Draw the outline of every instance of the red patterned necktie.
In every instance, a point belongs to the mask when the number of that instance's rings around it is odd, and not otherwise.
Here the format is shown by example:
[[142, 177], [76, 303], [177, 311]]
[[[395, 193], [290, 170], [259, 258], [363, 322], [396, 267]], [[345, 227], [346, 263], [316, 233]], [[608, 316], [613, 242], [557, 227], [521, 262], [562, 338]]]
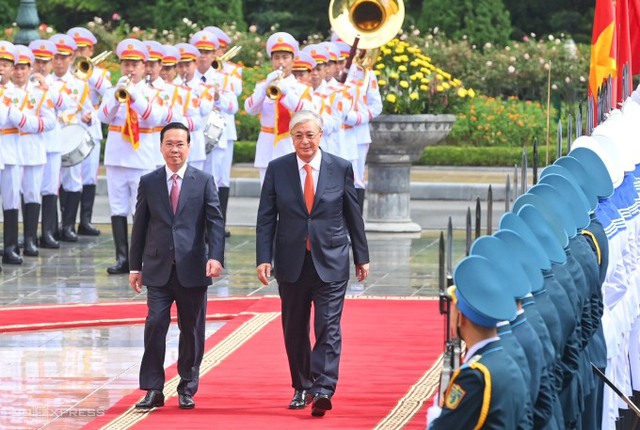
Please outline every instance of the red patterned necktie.
[[172, 178], [172, 186], [170, 192], [170, 200], [174, 215], [175, 214], [177, 210], [180, 190], [179, 189], [178, 179], [178, 175], [174, 173], [171, 178]]
[[[305, 164], [304, 168], [306, 171], [306, 176], [304, 186], [304, 195], [306, 207], [309, 214], [310, 214], [314, 201], [314, 184], [312, 172], [312, 168], [309, 164]], [[310, 239], [308, 235], [306, 247], [310, 251]]]

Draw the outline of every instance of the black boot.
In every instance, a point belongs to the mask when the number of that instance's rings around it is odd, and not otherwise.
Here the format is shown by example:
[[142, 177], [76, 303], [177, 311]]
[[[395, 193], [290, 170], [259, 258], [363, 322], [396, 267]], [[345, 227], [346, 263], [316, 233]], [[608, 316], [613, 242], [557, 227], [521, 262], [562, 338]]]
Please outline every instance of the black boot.
[[24, 249], [23, 251], [25, 256], [38, 256], [39, 254], [36, 237], [37, 235], [37, 230], [40, 208], [40, 204], [36, 203], [28, 203], [24, 205], [23, 218]]
[[59, 188], [58, 200], [59, 208], [59, 213], [56, 209], [55, 216], [55, 224], [54, 237], [57, 241], [61, 239], [61, 234], [62, 226], [58, 215], [64, 213], [64, 209], [67, 197], [67, 193], [61, 185]]
[[50, 249], [59, 249], [59, 243], [55, 238], [55, 233], [57, 229], [57, 195], [44, 195], [42, 198], [42, 221], [41, 225], [42, 233], [40, 237], [40, 247]]
[[227, 207], [229, 196], [229, 187], [218, 187], [218, 193], [220, 202], [220, 206], [222, 214], [225, 227], [225, 237], [230, 237], [230, 231], [226, 227], [226, 221]]
[[77, 242], [78, 239], [75, 230], [75, 223], [81, 196], [81, 192], [66, 192], [66, 199], [62, 216], [62, 229], [60, 233], [60, 240], [67, 242]]
[[356, 191], [358, 203], [360, 210], [361, 215], [363, 214], [365, 195], [365, 189], [357, 188], [356, 187]]
[[123, 216], [111, 216], [112, 231], [115, 245], [116, 257], [116, 265], [107, 268], [107, 272], [110, 274], [129, 274], [128, 234], [127, 217]]
[[100, 235], [101, 232], [93, 226], [91, 222], [92, 214], [96, 191], [96, 185], [84, 185], [81, 196], [80, 211], [80, 223], [78, 227], [78, 235], [96, 236]]
[[18, 217], [19, 209], [12, 209], [3, 211], [4, 217], [4, 223], [3, 227], [4, 237], [4, 250], [2, 260], [3, 263], [8, 264], [22, 264], [22, 259], [19, 254], [18, 247]]

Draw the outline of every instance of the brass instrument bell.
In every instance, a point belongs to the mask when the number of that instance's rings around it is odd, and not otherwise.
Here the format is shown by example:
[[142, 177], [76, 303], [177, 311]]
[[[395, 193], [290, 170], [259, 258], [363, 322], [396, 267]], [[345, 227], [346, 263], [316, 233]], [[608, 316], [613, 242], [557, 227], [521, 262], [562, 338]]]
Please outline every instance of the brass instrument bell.
[[365, 49], [377, 48], [387, 43], [397, 35], [401, 28], [404, 20], [405, 10], [403, 0], [331, 0], [329, 7], [329, 18], [331, 26], [338, 36], [348, 44], [352, 46], [357, 36], [359, 39], [358, 48]]

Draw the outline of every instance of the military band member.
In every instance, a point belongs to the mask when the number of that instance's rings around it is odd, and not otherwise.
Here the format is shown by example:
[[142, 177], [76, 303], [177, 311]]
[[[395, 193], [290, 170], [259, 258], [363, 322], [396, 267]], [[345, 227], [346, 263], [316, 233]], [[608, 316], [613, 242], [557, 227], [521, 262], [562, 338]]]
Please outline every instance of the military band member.
[[[65, 34], [56, 34], [49, 39], [56, 44], [57, 52], [53, 61], [53, 72], [55, 76], [53, 87], [56, 91], [66, 93], [73, 101], [69, 107], [60, 113], [58, 118], [62, 127], [74, 124], [79, 124], [90, 132], [97, 122], [90, 97], [90, 89], [87, 82], [80, 80], [71, 73], [70, 68], [74, 58], [74, 51], [78, 48], [72, 37]], [[60, 233], [60, 240], [68, 242], [77, 242], [77, 235], [75, 229], [75, 223], [82, 193], [82, 165], [78, 164], [70, 167], [62, 167], [60, 174], [62, 191], [60, 204], [62, 211], [62, 229]], [[62, 142], [63, 145], [69, 142]]]
[[[110, 72], [94, 64], [91, 75], [81, 78], [88, 83], [90, 90], [89, 98], [94, 110], [92, 115], [94, 119], [89, 126], [89, 131], [94, 143], [94, 147], [89, 154], [81, 163], [82, 190], [80, 206], [80, 221], [77, 233], [81, 235], [97, 236], [101, 232], [92, 225], [91, 221], [95, 196], [103, 135], [101, 123], [97, 119], [97, 110], [107, 89], [112, 87]], [[77, 47], [75, 55], [90, 58], [94, 57], [94, 48], [97, 42], [96, 37], [88, 29], [81, 27], [74, 27], [66, 33], [75, 40]]]
[[54, 104], [46, 87], [40, 87], [39, 82], [30, 80], [32, 71], [31, 65], [36, 61], [32, 52], [28, 47], [17, 45], [19, 58], [13, 72], [13, 82], [15, 86], [26, 91], [26, 101], [22, 110], [26, 121], [33, 124], [27, 127], [27, 123], [17, 126], [20, 130], [20, 148], [23, 165], [22, 170], [21, 191], [23, 198], [23, 220], [24, 256], [38, 256], [37, 237], [37, 227], [40, 213], [41, 191], [44, 168], [47, 160], [45, 142], [46, 132], [54, 129], [57, 123]]
[[153, 152], [157, 152], [158, 143], [153, 141], [153, 132], [156, 125], [170, 120], [172, 114], [144, 81], [145, 67], [144, 63], [148, 58], [148, 53], [141, 41], [126, 38], [117, 45], [116, 53], [119, 58], [122, 76], [115, 88], [109, 89], [104, 96], [98, 114], [100, 121], [109, 124], [109, 131], [106, 142], [104, 160], [106, 168], [108, 192], [111, 215], [112, 230], [115, 244], [116, 264], [107, 269], [108, 274], [127, 274], [129, 270], [128, 235], [128, 217], [132, 212], [140, 177], [156, 168], [156, 159]]
[[180, 54], [178, 50], [172, 45], [165, 44], [167, 45], [163, 45], [163, 56], [161, 64], [160, 77], [167, 84], [173, 84], [177, 76], [177, 72], [176, 67], [178, 62], [180, 58]]
[[329, 54], [329, 60], [326, 65], [326, 73], [325, 80], [331, 85], [336, 85], [338, 81], [341, 71], [338, 66], [338, 61], [341, 60], [341, 54], [339, 48], [331, 42], [326, 41], [318, 43], [318, 46], [326, 50]]
[[184, 108], [188, 110], [185, 114], [182, 122], [188, 127], [191, 135], [191, 149], [188, 160], [189, 164], [203, 171], [206, 158], [206, 154], [204, 136], [202, 132], [204, 126], [205, 114], [211, 111], [213, 102], [209, 90], [202, 81], [202, 80], [196, 77], [197, 65], [197, 60], [201, 55], [199, 50], [193, 45], [186, 43], [180, 43], [175, 45], [180, 53], [180, 59], [177, 65], [177, 77], [174, 83], [183, 86], [187, 91], [187, 97], [184, 103]]
[[289, 131], [289, 123], [292, 113], [302, 110], [316, 110], [312, 103], [301, 98], [305, 89], [303, 85], [298, 83], [291, 73], [294, 59], [298, 52], [298, 43], [289, 33], [279, 32], [270, 36], [267, 41], [266, 49], [271, 60], [273, 71], [267, 75], [266, 80], [257, 83], [252, 95], [245, 100], [245, 111], [251, 115], [260, 115], [261, 129], [256, 146], [256, 152], [254, 166], [259, 169], [261, 183], [263, 182], [267, 166], [270, 161], [280, 156], [293, 152], [293, 147]]
[[[58, 211], [57, 207], [60, 179], [62, 143], [60, 139], [60, 124], [58, 120], [54, 129], [43, 134], [46, 152], [46, 162], [44, 166], [43, 175], [40, 193], [42, 197], [41, 210], [42, 214], [41, 229], [41, 235], [39, 239], [39, 248], [58, 249], [60, 244], [55, 238], [58, 220]], [[73, 106], [73, 100], [64, 92], [58, 92], [54, 85], [55, 77], [52, 73], [54, 57], [57, 53], [56, 45], [49, 40], [34, 40], [29, 46], [33, 53], [35, 58], [32, 77], [37, 81], [40, 87], [47, 90], [55, 106], [57, 118], [59, 113]]]
[[475, 428], [510, 429], [533, 429], [531, 401], [524, 381], [514, 360], [506, 353], [498, 336], [496, 325], [500, 320], [512, 320], [516, 314], [516, 306], [512, 296], [503, 293], [510, 288], [510, 280], [501, 276], [488, 259], [474, 255], [461, 260], [454, 273], [454, 285], [449, 291], [452, 298], [450, 318], [452, 329], [465, 341], [467, 350], [463, 365], [452, 374], [443, 399], [438, 399], [442, 406], [434, 405], [428, 412], [428, 429], [471, 429]]
[[[224, 132], [218, 144], [212, 151], [213, 172], [218, 190], [223, 216], [226, 224], [226, 215], [230, 186], [231, 170], [233, 161], [234, 143], [237, 139], [237, 133], [235, 121], [235, 116], [238, 106], [238, 98], [242, 93], [242, 67], [230, 61], [217, 61], [221, 70], [217, 71], [224, 76], [222, 89], [232, 92], [226, 96], [234, 99], [235, 109], [219, 109], [225, 123]], [[216, 36], [218, 47], [215, 51], [215, 56], [218, 60], [225, 53], [232, 39], [222, 30], [215, 26], [208, 26], [203, 29]], [[229, 230], [225, 229], [226, 238], [230, 236]]]
[[[162, 68], [162, 60], [164, 56], [164, 48], [159, 42], [153, 41], [142, 41], [148, 52], [148, 59], [145, 63], [145, 82], [149, 85], [151, 89], [156, 91], [156, 97], [160, 97], [164, 105], [171, 106], [172, 104], [170, 99], [174, 86], [166, 83], [160, 76]], [[154, 129], [153, 138], [156, 142], [160, 142], [160, 133], [165, 124], [159, 124]], [[156, 151], [156, 166], [159, 167], [165, 164], [165, 162], [160, 151]], [[179, 121], [181, 117], [180, 109], [172, 110], [173, 115], [171, 121]]]
[[2, 136], [2, 160], [3, 168], [0, 174], [1, 182], [2, 202], [4, 219], [3, 224], [3, 232], [4, 248], [2, 262], [8, 264], [22, 264], [22, 259], [19, 254], [18, 243], [18, 209], [20, 204], [21, 152], [19, 146], [19, 131], [14, 122], [8, 118], [9, 110], [20, 115], [20, 109], [25, 100], [25, 92], [15, 87], [11, 81], [14, 66], [18, 59], [18, 52], [14, 45], [6, 41], [0, 41], [0, 93], [4, 98], [3, 106], [8, 104], [9, 109], [0, 106], [0, 117], [3, 121], [0, 125], [0, 132]]

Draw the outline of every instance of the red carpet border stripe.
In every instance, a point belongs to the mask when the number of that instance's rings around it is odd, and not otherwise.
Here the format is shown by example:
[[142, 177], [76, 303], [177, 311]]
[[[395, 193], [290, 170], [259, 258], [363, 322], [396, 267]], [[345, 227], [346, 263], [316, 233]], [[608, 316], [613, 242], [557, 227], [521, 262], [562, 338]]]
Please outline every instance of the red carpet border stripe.
[[[269, 313], [262, 313], [254, 315], [251, 319], [243, 324], [229, 336], [205, 354], [201, 365], [200, 374], [201, 378], [220, 363], [223, 360], [228, 357], [252, 337], [273, 320], [279, 317], [280, 312], [271, 312]], [[102, 429], [109, 430], [117, 430], [126, 429], [145, 419], [149, 413], [140, 412], [136, 411], [132, 405], [128, 410], [108, 424], [102, 427]], [[176, 390], [180, 380], [179, 374], [166, 383], [163, 391], [166, 399], [176, 395]]]
[[402, 428], [413, 419], [413, 418], [422, 408], [427, 400], [432, 397], [439, 385], [439, 381], [443, 362], [443, 355], [440, 355], [438, 359], [432, 366], [409, 390], [398, 402], [385, 418], [378, 423], [374, 430], [390, 430]]

